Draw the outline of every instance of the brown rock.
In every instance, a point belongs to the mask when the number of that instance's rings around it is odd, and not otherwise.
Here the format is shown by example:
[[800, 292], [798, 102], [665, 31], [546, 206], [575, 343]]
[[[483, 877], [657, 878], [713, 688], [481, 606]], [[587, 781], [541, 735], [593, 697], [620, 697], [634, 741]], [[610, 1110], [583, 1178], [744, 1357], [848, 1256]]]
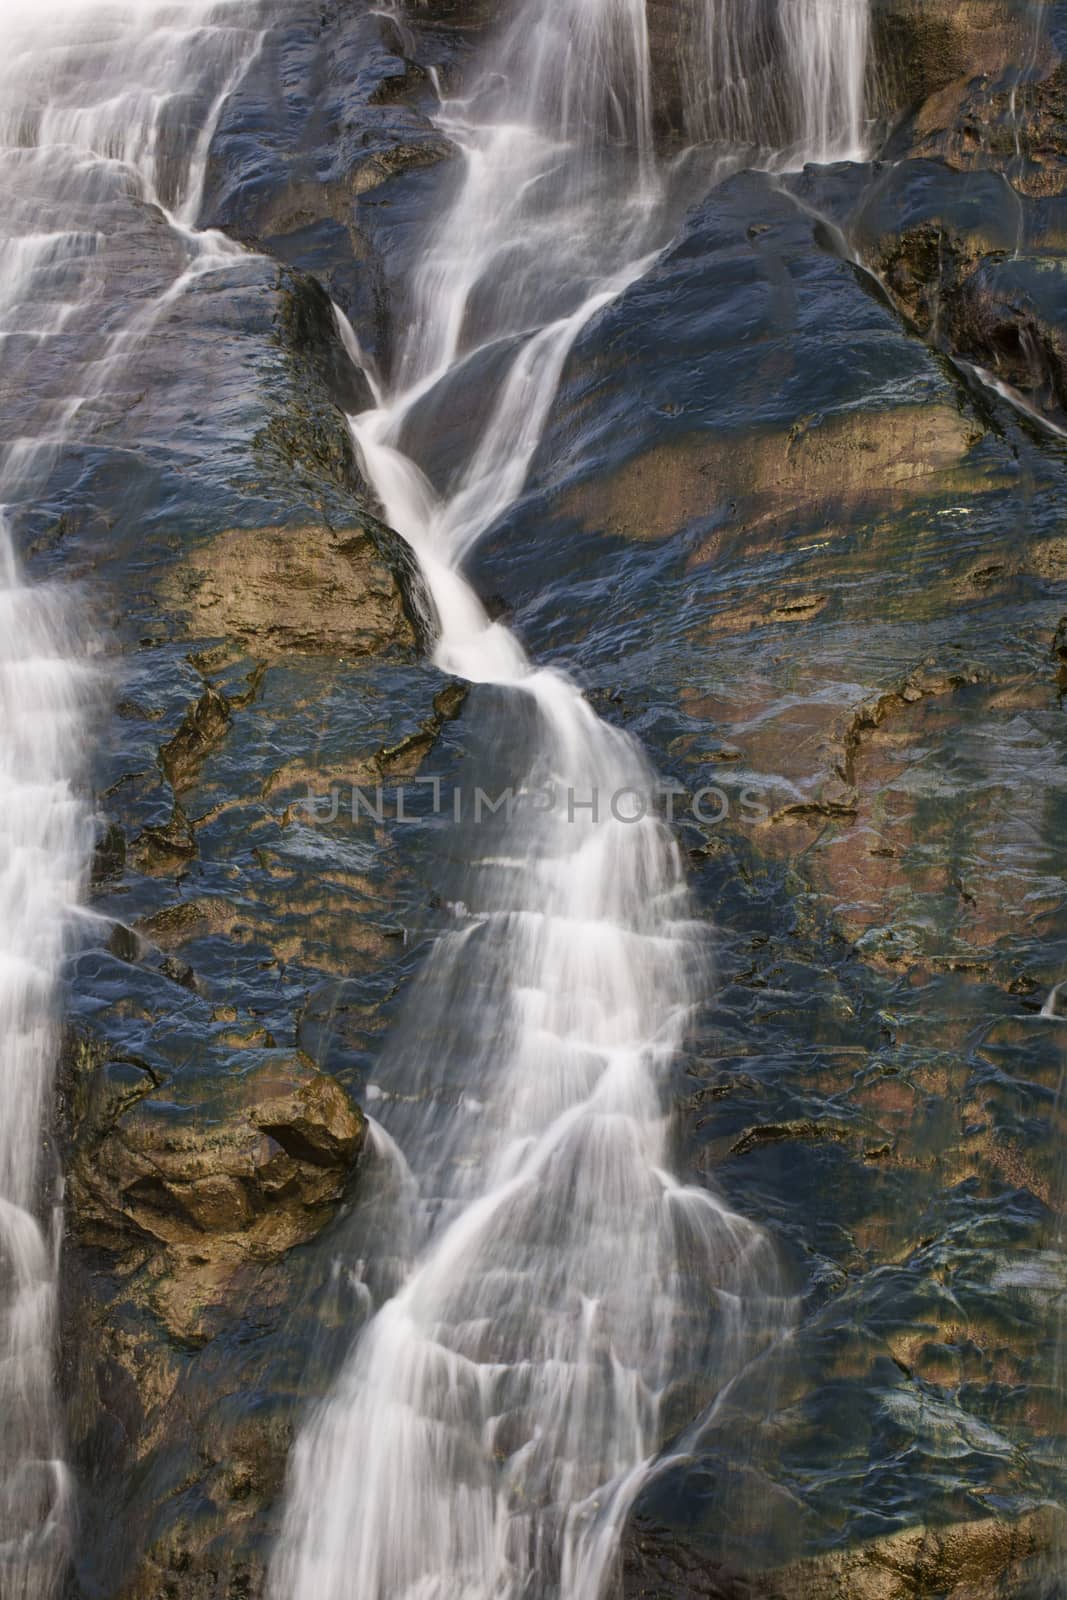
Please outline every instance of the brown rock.
[[[147, 1078], [124, 1095], [105, 1095], [93, 1084], [85, 1095], [70, 1173], [70, 1207], [74, 1227], [83, 1242], [109, 1250], [129, 1265], [154, 1259], [154, 1305], [171, 1332], [193, 1338], [205, 1309], [219, 1301], [235, 1273], [250, 1261], [266, 1262], [312, 1237], [329, 1218], [343, 1191], [363, 1140], [365, 1123], [341, 1086], [302, 1055], [262, 1051], [253, 1065], [211, 1090], [180, 1077], [159, 1093]], [[95, 1071], [102, 1080], [109, 1070], [102, 1064]]]
[[895, 503], [918, 494], [937, 493], [972, 484], [966, 472], [966, 455], [977, 434], [956, 408], [943, 404], [904, 406], [883, 411], [844, 413], [819, 422], [802, 418], [787, 432], [728, 438], [696, 433], [632, 459], [612, 476], [577, 485], [563, 497], [562, 511], [592, 529], [636, 539], [668, 538], [719, 500], [742, 498], [746, 548], [752, 550], [752, 529], [762, 525], [770, 536], [781, 521], [803, 508], [854, 507], [866, 502]]
[[231, 716], [229, 702], [209, 683], [185, 716], [177, 732], [160, 751], [160, 762], [167, 779], [176, 792], [191, 786], [198, 774], [203, 760], [219, 742], [229, 728]]
[[632, 1600], [665, 1592], [655, 1579], [667, 1574], [671, 1592], [683, 1592], [694, 1600], [924, 1600], [935, 1595], [950, 1600], [1015, 1600], [1028, 1565], [1049, 1548], [1063, 1515], [1043, 1511], [1012, 1521], [990, 1516], [937, 1528], [919, 1526], [767, 1571], [738, 1573], [701, 1560], [699, 1554], [657, 1529], [642, 1529], [627, 1549], [624, 1594]]
[[319, 526], [228, 529], [196, 553], [195, 561], [169, 580], [165, 599], [187, 615], [191, 631], [199, 636], [223, 636], [240, 640], [258, 655], [268, 657], [291, 651], [367, 655], [397, 644], [414, 649], [418, 643], [399, 582], [365, 526], [358, 524], [341, 529]]
[[1011, 0], [876, 0], [872, 8], [872, 43], [879, 97], [890, 107], [913, 106], [955, 82], [968, 80], [981, 74], [994, 76], [1023, 55], [1026, 28]]
[[914, 1600], [918, 1596], [948, 1595], [955, 1600], [1012, 1600], [1019, 1564], [1047, 1547], [1052, 1518], [1037, 1514], [1012, 1522], [991, 1516], [938, 1528], [915, 1527], [810, 1561], [800, 1562], [774, 1575], [775, 1586], [768, 1592], [795, 1600]]

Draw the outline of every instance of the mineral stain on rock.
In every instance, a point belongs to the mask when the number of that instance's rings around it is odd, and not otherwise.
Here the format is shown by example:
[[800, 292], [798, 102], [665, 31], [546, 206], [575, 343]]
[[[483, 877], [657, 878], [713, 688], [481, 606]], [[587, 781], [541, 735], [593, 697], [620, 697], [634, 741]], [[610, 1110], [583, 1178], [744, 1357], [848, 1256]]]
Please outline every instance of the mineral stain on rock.
[[[909, 495], [958, 492], [974, 485], [966, 470], [967, 452], [980, 436], [973, 423], [953, 407], [928, 405], [826, 418], [799, 418], [785, 434], [725, 439], [693, 434], [660, 446], [631, 461], [606, 478], [598, 477], [567, 491], [560, 501], [563, 514], [604, 532], [637, 539], [667, 538], [699, 517], [708, 504], [730, 503], [750, 549], [754, 540], [769, 539], [798, 515], [842, 518], [861, 509], [865, 502], [889, 508]], [[716, 546], [700, 547], [695, 559], [707, 558]]]

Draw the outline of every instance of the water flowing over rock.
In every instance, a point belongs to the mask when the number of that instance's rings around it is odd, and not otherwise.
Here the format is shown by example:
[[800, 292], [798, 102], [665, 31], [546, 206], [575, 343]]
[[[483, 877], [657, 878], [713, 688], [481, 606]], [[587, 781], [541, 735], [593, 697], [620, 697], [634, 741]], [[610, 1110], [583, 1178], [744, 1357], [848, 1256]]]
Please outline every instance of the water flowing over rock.
[[[0, 1451], [0, 1587], [18, 1600], [50, 1595], [65, 1558], [70, 1492], [52, 1371], [58, 1238], [58, 1189], [53, 1160], [41, 1144], [48, 1121], [53, 1062], [57, 1044], [57, 973], [67, 940], [70, 913], [87, 869], [91, 835], [86, 809], [75, 788], [90, 694], [89, 674], [66, 596], [27, 586], [12, 549], [4, 511], [0, 509], [0, 822], [0, 1074], [4, 1097], [0, 1128], [0, 1408], [5, 1416]], [[0, 307], [0, 317], [19, 308], [14, 296]], [[0, 475], [0, 494], [10, 490], [10, 476]]]
[[651, 71], [656, 122], [661, 131], [688, 142], [709, 141], [734, 149], [745, 146], [778, 163], [862, 158], [867, 146], [866, 76], [868, 52], [869, 0], [783, 0], [754, 4], [747, 0], [647, 0]]
[[[5, 616], [2, 645], [4, 838], [3, 1116], [0, 1122], [0, 1392], [6, 1416], [0, 1455], [0, 1590], [20, 1600], [48, 1600], [63, 1575], [73, 1523], [70, 1473], [54, 1373], [56, 1259], [62, 1225], [51, 1144], [44, 1146], [58, 1033], [54, 995], [74, 905], [89, 870], [92, 834], [89, 809], [76, 791], [94, 706], [104, 686], [76, 617], [77, 599], [51, 582], [28, 585], [14, 550], [56, 552], [81, 575], [140, 572], [127, 586], [120, 634], [156, 609], [160, 554], [173, 540], [160, 464], [166, 450], [172, 464], [170, 501], [195, 521], [198, 470], [202, 493], [220, 470], [202, 467], [224, 436], [244, 438], [245, 484], [268, 468], [286, 474], [285, 507], [269, 506], [231, 488], [229, 511], [280, 527], [288, 520], [295, 543], [352, 553], [342, 580], [351, 612], [345, 632], [323, 625], [328, 643], [369, 651], [415, 644], [412, 565], [392, 535], [351, 501], [360, 486], [348, 433], [327, 394], [340, 382], [347, 401], [361, 393], [331, 321], [332, 355], [305, 307], [315, 291], [251, 257], [220, 234], [196, 232], [209, 147], [219, 115], [261, 43], [250, 7], [187, 7], [9, 7], [4, 16], [0, 104], [5, 146], [4, 285], [0, 308], [4, 355], [5, 448], [0, 472]], [[131, 840], [113, 826], [100, 870], [107, 879], [137, 860], [151, 874], [183, 867], [198, 851], [183, 800], [241, 698], [202, 684], [197, 709], [158, 741], [157, 799], [141, 791], [137, 821], [114, 800]], [[209, 323], [195, 329], [205, 357], [167, 386], [167, 365], [193, 289], [223, 290], [219, 332], [232, 333], [242, 297], [275, 297], [278, 335], [269, 316], [245, 348], [251, 360], [233, 376], [225, 419]], [[290, 1226], [286, 1243], [305, 1238], [329, 1214], [344, 1177], [303, 1186], [299, 1161], [291, 1181], [316, 1220]], [[285, 644], [323, 649], [322, 632], [296, 627], [292, 601], [277, 597], [292, 627]], [[163, 385], [173, 408], [144, 419], [142, 397]], [[312, 504], [291, 490], [302, 471], [321, 486]], [[178, 962], [158, 968], [164, 987], [185, 980]], [[72, 1178], [70, 1200], [78, 1214], [90, 1191]], [[359, 1141], [351, 1140], [332, 1159], [346, 1169]], [[132, 1220], [134, 1205], [116, 1196], [115, 1212]], [[189, 1191], [226, 1180], [188, 1176]], [[221, 1192], [199, 1210], [227, 1207]], [[261, 399], [250, 404], [252, 366]]]
[[907, 1600], [1052, 1600], [1064, 1588], [1062, 1043], [1065, 630], [1064, 6], [1057, 0], [411, 0], [18, 0], [3, 13], [0, 367], [0, 791], [0, 1594], [8, 1600]]
[[[415, 551], [436, 605], [438, 664], [493, 690], [501, 712], [525, 725], [512, 776], [521, 803], [479, 848], [462, 887], [463, 924], [441, 937], [410, 999], [391, 1074], [406, 1086], [382, 1112], [411, 1169], [419, 1203], [410, 1225], [415, 1255], [401, 1290], [383, 1304], [296, 1446], [288, 1506], [270, 1581], [275, 1596], [344, 1595], [352, 1582], [368, 1600], [394, 1595], [600, 1594], [613, 1575], [620, 1525], [668, 1428], [674, 1391], [701, 1389], [709, 1401], [788, 1319], [788, 1298], [767, 1239], [714, 1195], [671, 1178], [660, 1085], [699, 995], [704, 964], [673, 845], [654, 816], [598, 815], [617, 795], [650, 796], [656, 781], [633, 741], [599, 721], [565, 674], [536, 669], [502, 621], [491, 619], [461, 574], [460, 560], [520, 492], [570, 347], [587, 322], [639, 275], [670, 230], [679, 202], [656, 165], [644, 7], [568, 5], [556, 15], [529, 3], [503, 31], [471, 101], [443, 103], [440, 122], [460, 148], [465, 168], [411, 285], [412, 324], [380, 406], [352, 424], [362, 461], [390, 520]], [[489, 401], [465, 459], [427, 477], [418, 464], [458, 383], [496, 346]], [[698, 1361], [686, 1339], [700, 1295], [712, 1292], [716, 1308]], [[539, 814], [520, 798], [553, 788]], [[454, 1109], [439, 1100], [450, 1083], [463, 1084]]]

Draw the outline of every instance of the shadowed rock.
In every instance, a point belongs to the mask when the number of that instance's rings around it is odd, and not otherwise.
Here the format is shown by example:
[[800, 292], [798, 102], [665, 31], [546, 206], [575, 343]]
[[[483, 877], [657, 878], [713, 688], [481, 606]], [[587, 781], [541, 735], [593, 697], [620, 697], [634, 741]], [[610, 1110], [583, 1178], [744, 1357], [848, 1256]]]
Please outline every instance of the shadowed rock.
[[1060, 1519], [1047, 1510], [1013, 1521], [990, 1516], [941, 1528], [910, 1528], [827, 1556], [760, 1573], [742, 1574], [695, 1561], [658, 1529], [638, 1527], [627, 1552], [625, 1600], [653, 1600], [661, 1594], [684, 1592], [689, 1600], [914, 1600], [918, 1597], [952, 1596], [962, 1600], [1038, 1600], [1041, 1577], [1035, 1560], [1047, 1546]]

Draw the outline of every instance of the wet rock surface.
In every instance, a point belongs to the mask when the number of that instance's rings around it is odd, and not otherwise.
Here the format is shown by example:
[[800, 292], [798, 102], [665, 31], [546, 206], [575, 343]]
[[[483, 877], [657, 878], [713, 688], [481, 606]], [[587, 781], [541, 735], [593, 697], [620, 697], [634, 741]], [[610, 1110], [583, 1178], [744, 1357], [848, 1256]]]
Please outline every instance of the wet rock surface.
[[[678, 1401], [673, 1450], [634, 1508], [619, 1591], [629, 1596], [1048, 1600], [1063, 1484], [1054, 1354], [1062, 1296], [1061, 1027], [1042, 1007], [1065, 972], [1064, 445], [1048, 425], [1067, 425], [1062, 217], [1064, 7], [881, 0], [873, 15], [887, 127], [884, 164], [733, 177], [696, 206], [661, 261], [587, 327], [571, 356], [525, 495], [471, 562], [536, 657], [575, 669], [600, 713], [634, 731], [681, 796], [675, 810], [699, 915], [715, 926], [717, 977], [673, 1081], [679, 1169], [714, 1182], [779, 1241], [798, 1303], [795, 1336], [713, 1408], [711, 1393]], [[72, 1595], [132, 1600], [259, 1596], [294, 1425], [337, 1367], [400, 1246], [374, 1231], [384, 1173], [364, 1121], [391, 1089], [377, 1079], [381, 1044], [426, 936], [447, 915], [452, 868], [433, 791], [507, 782], [514, 714], [501, 690], [445, 684], [421, 653], [430, 623], [412, 560], [369, 501], [343, 418], [371, 393], [332, 321], [329, 296], [350, 316], [371, 373], [388, 373], [406, 273], [456, 166], [430, 119], [433, 70], [458, 83], [490, 13], [470, 4], [421, 7], [408, 23], [332, 0], [275, 17], [214, 138], [204, 218], [249, 247], [160, 308], [125, 345], [120, 373], [86, 410], [20, 540], [35, 573], [76, 576], [114, 644], [112, 711], [103, 718], [93, 909], [104, 919], [76, 953], [61, 1094], [69, 1189], [63, 1353], [83, 1530]], [[132, 292], [150, 306], [181, 268], [160, 217], [115, 192], [115, 286], [100, 328], [119, 328]], [[62, 378], [28, 361], [0, 393], [9, 437], [31, 428]], [[477, 370], [449, 394], [448, 429], [481, 412]], [[1040, 421], [974, 380], [975, 366], [1012, 388]]]
[[[228, 1083], [192, 1086], [187, 1075], [167, 1089], [167, 1099], [154, 1098], [152, 1076], [131, 1062], [102, 1062], [79, 1092], [87, 1107], [72, 1136], [78, 1153], [69, 1170], [71, 1211], [83, 1240], [128, 1261], [150, 1249], [174, 1251], [180, 1259], [163, 1270], [193, 1300], [198, 1268], [214, 1268], [220, 1255], [269, 1259], [314, 1235], [340, 1197], [363, 1138], [361, 1118], [335, 1079], [316, 1070], [306, 1058], [255, 1049], [255, 1035], [246, 1040], [251, 1059]], [[172, 1304], [163, 1315], [169, 1332], [190, 1338], [195, 1330], [185, 1306]]]
[[915, 1595], [970, 1594], [1009, 1597], [1040, 1593], [1034, 1562], [1056, 1534], [1057, 1518], [1039, 1514], [1013, 1524], [989, 1517], [940, 1529], [915, 1528], [752, 1578], [690, 1558], [673, 1545], [660, 1543], [654, 1530], [638, 1530], [628, 1553], [627, 1592], [643, 1596], [682, 1592], [696, 1600], [783, 1600], [800, 1593], [818, 1600], [907, 1600]]
[[872, 75], [882, 99], [893, 109], [924, 107], [920, 115], [930, 115], [929, 104], [939, 94], [945, 106], [979, 76], [987, 82], [1004, 73], [1020, 74], [1026, 65], [1027, 47], [1034, 43], [1035, 27], [1043, 46], [1043, 20], [1028, 0], [967, 0], [954, 4], [916, 0], [875, 0], [871, 7], [872, 37]]
[[[1054, 1366], [1063, 1265], [1053, 1246], [1063, 1183], [1057, 1149], [1062, 1041], [1041, 1012], [1063, 954], [1063, 743], [1055, 553], [1064, 471], [1060, 444], [975, 384], [966, 364], [997, 367], [977, 335], [967, 347], [940, 300], [925, 325], [886, 273], [887, 294], [848, 258], [874, 259], [871, 225], [913, 274], [902, 282], [918, 308], [948, 253], [913, 258], [907, 207], [934, 203], [960, 232], [979, 285], [1002, 278], [1004, 316], [1037, 322], [1005, 221], [1019, 212], [1000, 172], [950, 169], [919, 154], [898, 166], [731, 179], [693, 212], [675, 248], [585, 331], [572, 355], [524, 503], [476, 560], [482, 587], [508, 586], [518, 627], [537, 654], [576, 663], [604, 711], [644, 739], [678, 793], [700, 900], [718, 924], [719, 982], [678, 1083], [682, 1150], [747, 1214], [768, 1217], [791, 1247], [804, 1307], [792, 1343], [696, 1422], [680, 1416], [675, 1458], [640, 1495], [626, 1552], [627, 1595], [885, 1594], [1042, 1595], [1056, 1591], [1048, 1550], [1060, 1537], [1041, 1509], [1061, 1496]], [[1026, 380], [1000, 356], [1001, 376], [1054, 422], [1055, 302], [1044, 299], [1050, 354]], [[567, 550], [562, 572], [545, 583], [551, 552]], [[617, 597], [610, 621], [595, 601], [607, 589]]]
[[[906, 82], [910, 98], [890, 89], [892, 103], [907, 106], [907, 114], [892, 130], [884, 152], [898, 163], [878, 173], [859, 211], [843, 224], [853, 247], [916, 330], [939, 348], [983, 368], [1023, 397], [1039, 414], [1062, 426], [1064, 411], [1062, 275], [1064, 160], [1064, 8], [995, 1], [991, 4], [957, 7], [889, 5], [876, 9], [876, 41], [887, 84]], [[928, 70], [916, 70], [919, 56]]]
[[[421, 929], [430, 892], [393, 852], [389, 819], [352, 829], [351, 786], [389, 784], [388, 818], [401, 775], [414, 776], [461, 709], [463, 696], [422, 660], [431, 619], [411, 553], [378, 518], [357, 465], [344, 413], [368, 404], [368, 383], [344, 347], [323, 283], [282, 259], [244, 248], [177, 284], [184, 259], [161, 215], [117, 184], [101, 217], [108, 241], [89, 355], [104, 359], [40, 500], [20, 513], [16, 533], [32, 572], [76, 581], [107, 653], [96, 784], [100, 820], [91, 905], [102, 920], [81, 939], [71, 972], [70, 1037], [59, 1080], [67, 1195], [61, 1367], [81, 1523], [70, 1593], [86, 1596], [248, 1596], [259, 1591], [295, 1415], [320, 1383], [334, 1316], [340, 1354], [364, 1303], [353, 1275], [329, 1287], [338, 1229], [375, 1169], [359, 1104], [389, 996], [411, 959], [406, 933]], [[70, 348], [23, 353], [19, 342], [2, 387], [5, 440], [43, 427], [71, 386]], [[305, 24], [291, 15], [274, 29], [293, 43]]]
[[204, 220], [313, 275], [355, 325], [366, 360], [387, 373], [392, 355], [392, 330], [403, 324], [400, 288], [416, 250], [430, 200], [443, 178], [436, 169], [451, 156], [451, 146], [429, 120], [435, 100], [431, 71], [447, 82], [457, 79], [489, 12], [483, 4], [421, 5], [404, 18], [343, 0], [329, 0], [324, 6], [302, 7], [268, 30], [259, 54], [227, 106], [213, 148]]

